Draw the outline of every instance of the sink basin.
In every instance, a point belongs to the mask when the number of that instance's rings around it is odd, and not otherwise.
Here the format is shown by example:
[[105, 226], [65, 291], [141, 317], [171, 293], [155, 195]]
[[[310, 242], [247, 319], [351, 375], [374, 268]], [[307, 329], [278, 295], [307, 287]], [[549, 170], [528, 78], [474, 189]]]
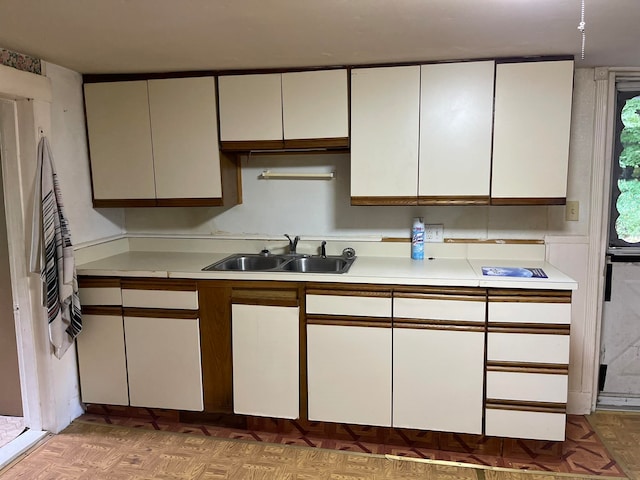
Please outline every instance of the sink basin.
[[354, 261], [355, 257], [347, 259], [341, 256], [329, 256], [325, 257], [313, 256], [267, 255], [269, 256], [254, 254], [234, 254], [206, 267], [201, 270], [206, 271], [255, 271], [314, 273], [331, 273], [338, 274], [347, 272]]
[[343, 273], [347, 271], [353, 262], [353, 258], [348, 260], [342, 257], [304, 257], [300, 258], [295, 258], [282, 266], [282, 270], [287, 271], [309, 273]]
[[268, 256], [256, 255], [243, 254], [239, 255], [233, 255], [206, 267], [203, 270], [207, 271], [216, 270], [247, 271], [258, 271], [271, 270], [276, 268], [287, 262], [289, 259], [285, 257], [277, 256]]

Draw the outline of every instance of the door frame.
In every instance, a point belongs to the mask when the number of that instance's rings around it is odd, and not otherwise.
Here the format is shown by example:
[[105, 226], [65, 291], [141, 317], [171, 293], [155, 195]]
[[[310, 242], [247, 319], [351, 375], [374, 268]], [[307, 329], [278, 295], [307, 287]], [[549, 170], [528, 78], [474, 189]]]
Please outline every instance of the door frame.
[[604, 299], [606, 257], [608, 245], [612, 165], [614, 153], [614, 141], [615, 129], [614, 118], [616, 110], [616, 82], [622, 80], [640, 82], [640, 68], [630, 67], [601, 67], [595, 69], [595, 80], [596, 84], [595, 107], [594, 142], [592, 162], [591, 191], [591, 215], [589, 229], [589, 239], [588, 282], [586, 295], [588, 299], [586, 321], [593, 324], [586, 331], [593, 336], [593, 355], [591, 364], [592, 370], [590, 379], [592, 398], [591, 410], [595, 412], [598, 395], [598, 383]]
[[50, 132], [52, 90], [49, 78], [0, 65], [0, 119], [5, 136], [2, 140], [3, 156], [2, 165], [4, 194], [14, 317], [15, 322], [22, 401], [25, 426], [34, 431], [47, 430], [56, 432], [58, 428], [53, 372], [44, 311], [40, 303], [42, 285], [38, 275], [30, 274], [28, 263], [30, 240], [36, 153], [40, 130]]

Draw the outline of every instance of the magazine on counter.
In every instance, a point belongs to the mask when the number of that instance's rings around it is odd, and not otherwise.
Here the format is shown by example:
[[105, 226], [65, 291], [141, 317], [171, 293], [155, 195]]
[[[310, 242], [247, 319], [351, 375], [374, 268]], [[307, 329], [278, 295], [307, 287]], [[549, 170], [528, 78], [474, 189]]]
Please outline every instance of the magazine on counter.
[[481, 267], [483, 276], [501, 276], [510, 277], [533, 278], [548, 278], [542, 268], [509, 267]]

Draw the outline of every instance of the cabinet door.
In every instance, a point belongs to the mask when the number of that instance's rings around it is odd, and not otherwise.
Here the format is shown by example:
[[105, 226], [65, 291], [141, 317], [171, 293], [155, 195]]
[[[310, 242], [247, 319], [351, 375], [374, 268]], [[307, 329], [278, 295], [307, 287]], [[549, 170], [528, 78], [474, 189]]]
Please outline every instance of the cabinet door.
[[348, 81], [346, 69], [335, 70], [282, 73], [282, 80], [283, 122], [284, 134], [284, 140], [297, 139], [318, 139], [341, 138], [348, 139]]
[[147, 85], [146, 81], [124, 82], [93, 83], [84, 85], [87, 123], [93, 187], [94, 200], [121, 199], [155, 199], [155, 189]]
[[218, 78], [219, 91], [220, 125], [221, 141], [232, 141], [283, 140], [282, 113], [281, 74], [261, 74], [253, 75], [222, 76]]
[[213, 77], [149, 80], [149, 109], [153, 134], [153, 152], [157, 198], [218, 198], [222, 197], [216, 106], [215, 81]]
[[392, 333], [391, 328], [385, 328], [307, 324], [307, 350], [308, 414], [309, 420], [383, 426], [391, 426], [391, 361]]
[[232, 311], [233, 392], [234, 413], [293, 419], [299, 418], [299, 307], [233, 304]]
[[93, 403], [117, 405], [129, 405], [129, 397], [127, 381], [127, 365], [126, 361], [123, 322], [122, 315], [83, 314], [83, 328], [81, 333], [77, 338], [78, 363], [82, 401], [86, 403]]
[[199, 324], [198, 319], [188, 318], [157, 318], [124, 316], [130, 400], [131, 406], [199, 411], [203, 411], [203, 397], [201, 367]]
[[484, 352], [484, 332], [426, 329], [394, 328], [393, 341], [393, 426], [397, 427], [476, 434], [482, 434]]
[[372, 204], [417, 204], [417, 198], [419, 120], [420, 92], [420, 66], [415, 66], [361, 69], [354, 69], [351, 73], [351, 189], [352, 205]]
[[569, 139], [571, 115], [573, 75], [573, 61], [510, 63], [497, 65], [496, 72], [495, 112], [491, 194], [493, 204], [524, 204], [538, 198], [537, 203], [563, 203], [566, 197]]
[[451, 201], [463, 202], [467, 204], [487, 204], [489, 199], [493, 110], [494, 70], [495, 65], [493, 61], [478, 62], [434, 64], [421, 66], [420, 148], [419, 161], [419, 182], [418, 193], [423, 204]]

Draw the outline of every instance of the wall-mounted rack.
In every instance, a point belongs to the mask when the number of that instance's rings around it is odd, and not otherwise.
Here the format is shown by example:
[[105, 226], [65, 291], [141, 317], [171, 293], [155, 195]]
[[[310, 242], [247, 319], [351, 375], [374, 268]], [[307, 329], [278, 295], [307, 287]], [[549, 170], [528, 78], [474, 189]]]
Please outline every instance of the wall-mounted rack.
[[335, 178], [335, 172], [313, 173], [306, 173], [302, 172], [296, 173], [272, 172], [268, 170], [264, 170], [259, 177], [261, 179], [298, 179], [321, 180], [330, 180]]

